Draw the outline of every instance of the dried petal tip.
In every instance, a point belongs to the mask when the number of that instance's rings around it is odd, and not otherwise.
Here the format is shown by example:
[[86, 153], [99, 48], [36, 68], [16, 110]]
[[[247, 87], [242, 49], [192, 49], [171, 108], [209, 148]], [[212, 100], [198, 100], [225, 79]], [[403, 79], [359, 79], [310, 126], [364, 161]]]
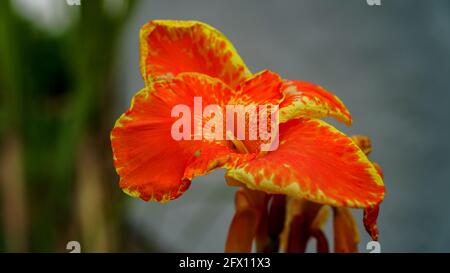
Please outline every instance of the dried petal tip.
[[372, 146], [370, 138], [366, 136], [360, 135], [351, 136], [352, 139], [359, 148], [367, 155], [369, 155], [370, 154], [372, 150]]
[[375, 206], [364, 209], [364, 211], [363, 222], [366, 230], [374, 241], [378, 240], [379, 233], [377, 225], [377, 221], [379, 210], [379, 205], [375, 205]]

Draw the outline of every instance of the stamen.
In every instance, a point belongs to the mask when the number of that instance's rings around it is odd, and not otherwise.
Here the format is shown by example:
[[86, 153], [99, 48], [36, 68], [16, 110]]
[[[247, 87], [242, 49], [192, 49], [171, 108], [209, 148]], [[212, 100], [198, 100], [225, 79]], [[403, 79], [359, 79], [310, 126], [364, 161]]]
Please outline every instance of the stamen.
[[247, 148], [243, 143], [243, 142], [235, 138], [230, 131], [227, 131], [227, 137], [233, 144], [237, 151], [237, 152], [245, 154], [249, 153], [248, 149]]

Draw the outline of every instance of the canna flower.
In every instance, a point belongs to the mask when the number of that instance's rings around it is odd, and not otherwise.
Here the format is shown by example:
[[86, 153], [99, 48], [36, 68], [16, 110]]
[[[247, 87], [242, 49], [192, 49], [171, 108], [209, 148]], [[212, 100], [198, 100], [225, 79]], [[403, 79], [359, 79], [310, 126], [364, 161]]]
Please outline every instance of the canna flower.
[[[323, 237], [320, 230], [325, 218], [322, 207], [327, 204], [334, 208], [336, 217], [349, 219], [346, 208], [365, 208], [365, 222], [370, 234], [376, 239], [376, 219], [378, 212], [378, 205], [384, 198], [384, 184], [380, 174], [354, 140], [320, 119], [329, 116], [350, 126], [352, 121], [350, 113], [338, 97], [317, 85], [303, 81], [283, 79], [280, 75], [268, 70], [252, 74], [233, 46], [222, 33], [208, 25], [195, 21], [155, 20], [143, 26], [140, 33], [141, 72], [146, 86], [133, 97], [130, 108], [118, 119], [111, 133], [114, 164], [120, 179], [119, 185], [126, 194], [148, 201], [166, 202], [180, 197], [189, 187], [194, 177], [207, 174], [219, 168], [226, 169], [225, 179], [229, 185], [242, 187], [236, 194], [236, 213], [231, 224], [225, 251], [251, 251], [252, 241], [256, 240], [258, 252], [278, 249], [286, 221], [290, 223], [301, 210], [306, 211], [309, 216], [299, 224], [291, 236], [283, 236], [292, 240], [301, 230], [323, 242]], [[197, 97], [201, 97], [203, 103], [224, 109], [229, 105], [277, 105], [279, 126], [277, 130], [279, 141], [277, 149], [267, 151], [261, 149], [261, 144], [268, 142], [260, 136], [255, 140], [195, 138], [195, 134], [210, 118], [201, 117], [184, 126], [193, 128], [191, 137], [174, 140], [171, 131], [178, 118], [173, 116], [173, 110], [176, 105], [184, 105], [193, 110]], [[245, 135], [251, 134], [253, 129], [246, 126]]]

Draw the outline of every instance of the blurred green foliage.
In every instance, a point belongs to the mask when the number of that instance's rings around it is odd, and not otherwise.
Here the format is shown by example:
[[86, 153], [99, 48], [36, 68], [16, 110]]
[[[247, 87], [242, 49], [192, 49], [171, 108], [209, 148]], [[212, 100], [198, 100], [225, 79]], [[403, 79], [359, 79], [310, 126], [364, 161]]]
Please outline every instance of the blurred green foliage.
[[[61, 34], [55, 35], [38, 28], [30, 22], [16, 14], [9, 0], [0, 2], [0, 152], [7, 151], [1, 145], [8, 145], [7, 138], [15, 138], [21, 147], [20, 151], [26, 202], [27, 220], [25, 246], [15, 249], [8, 245], [8, 235], [4, 216], [0, 231], [0, 251], [65, 251], [65, 243], [72, 239], [77, 240], [83, 231], [77, 219], [76, 205], [78, 158], [85, 142], [95, 155], [100, 167], [101, 191], [106, 198], [101, 199], [102, 211], [107, 222], [110, 237], [117, 242], [111, 244], [105, 249], [96, 249], [92, 245], [91, 251], [116, 250], [124, 243], [118, 231], [122, 222], [122, 208], [121, 195], [118, 191], [113, 169], [109, 143], [109, 131], [111, 127], [111, 114], [114, 96], [113, 69], [115, 64], [117, 44], [122, 27], [136, 4], [136, 1], [126, 1], [121, 12], [113, 15], [105, 10], [103, 1], [83, 1], [78, 10], [78, 18]], [[13, 209], [6, 206], [4, 189], [1, 195], [3, 211]]]

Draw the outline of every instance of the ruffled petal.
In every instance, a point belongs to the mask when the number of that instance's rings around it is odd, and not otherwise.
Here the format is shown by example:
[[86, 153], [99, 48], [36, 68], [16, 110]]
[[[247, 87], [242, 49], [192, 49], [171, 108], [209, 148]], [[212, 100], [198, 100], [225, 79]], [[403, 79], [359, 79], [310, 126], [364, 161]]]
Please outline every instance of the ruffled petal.
[[147, 84], [156, 79], [172, 77], [182, 72], [196, 72], [208, 75], [220, 79], [231, 87], [235, 87], [240, 81], [250, 74], [250, 72], [234, 47], [223, 34], [214, 28], [206, 24], [196, 21], [155, 20], [148, 23], [142, 27], [140, 35], [141, 42], [141, 70], [143, 78]]
[[[215, 104], [220, 106], [227, 102], [231, 92], [227, 86], [220, 81], [202, 74], [192, 73], [185, 73], [169, 80], [163, 80], [154, 82], [134, 96], [130, 109], [120, 117], [111, 133], [111, 138], [115, 168], [120, 177], [120, 187], [128, 194], [146, 200], [167, 201], [179, 197], [188, 187], [193, 176], [205, 174], [217, 168], [225, 166], [234, 162], [238, 163], [243, 158], [250, 156], [235, 153], [225, 140], [209, 140], [202, 138], [195, 140], [196, 131], [200, 125], [195, 118], [194, 97], [201, 97], [205, 105]], [[176, 105], [182, 105], [187, 112], [181, 115], [192, 115], [186, 124], [180, 127], [184, 130], [191, 127], [184, 139], [175, 140], [172, 132], [174, 124], [180, 120], [180, 116], [172, 116], [172, 111]]]
[[[278, 111], [279, 105], [283, 99], [283, 95], [279, 90], [282, 83], [282, 79], [279, 75], [268, 70], [264, 70], [247, 78], [237, 86], [236, 90], [229, 102], [229, 106], [239, 106], [232, 111], [226, 112], [229, 120], [233, 119], [237, 120], [239, 116], [245, 118], [245, 126], [237, 127], [237, 122], [234, 123], [234, 131], [231, 133], [238, 138], [239, 129], [243, 129], [241, 140], [246, 152], [251, 153], [257, 153], [263, 149], [268, 150], [273, 142], [277, 140], [278, 134], [277, 130], [279, 124]], [[250, 115], [252, 109], [255, 115]], [[262, 120], [266, 124], [261, 124]]]
[[338, 97], [319, 86], [308, 82], [291, 80], [286, 80], [281, 87], [281, 92], [286, 96], [280, 107], [280, 122], [285, 122], [289, 120], [301, 117], [317, 118], [321, 118], [330, 116], [341, 122], [343, 122], [349, 126], [352, 122], [352, 118], [347, 108]]
[[365, 208], [379, 203], [384, 198], [384, 187], [382, 179], [373, 165], [364, 154], [350, 138], [325, 122], [314, 119], [297, 119], [280, 125], [280, 144], [277, 150], [228, 170], [227, 175], [245, 184], [252, 189], [256, 189], [272, 193], [285, 194], [297, 198], [304, 198], [310, 201], [335, 206], [341, 206]]
[[239, 84], [236, 88], [235, 93], [229, 103], [231, 105], [270, 105], [268, 104], [278, 105], [282, 102], [283, 98], [283, 94], [279, 92], [283, 81], [281, 77], [277, 74], [269, 70], [263, 70], [253, 75], [248, 77]]

